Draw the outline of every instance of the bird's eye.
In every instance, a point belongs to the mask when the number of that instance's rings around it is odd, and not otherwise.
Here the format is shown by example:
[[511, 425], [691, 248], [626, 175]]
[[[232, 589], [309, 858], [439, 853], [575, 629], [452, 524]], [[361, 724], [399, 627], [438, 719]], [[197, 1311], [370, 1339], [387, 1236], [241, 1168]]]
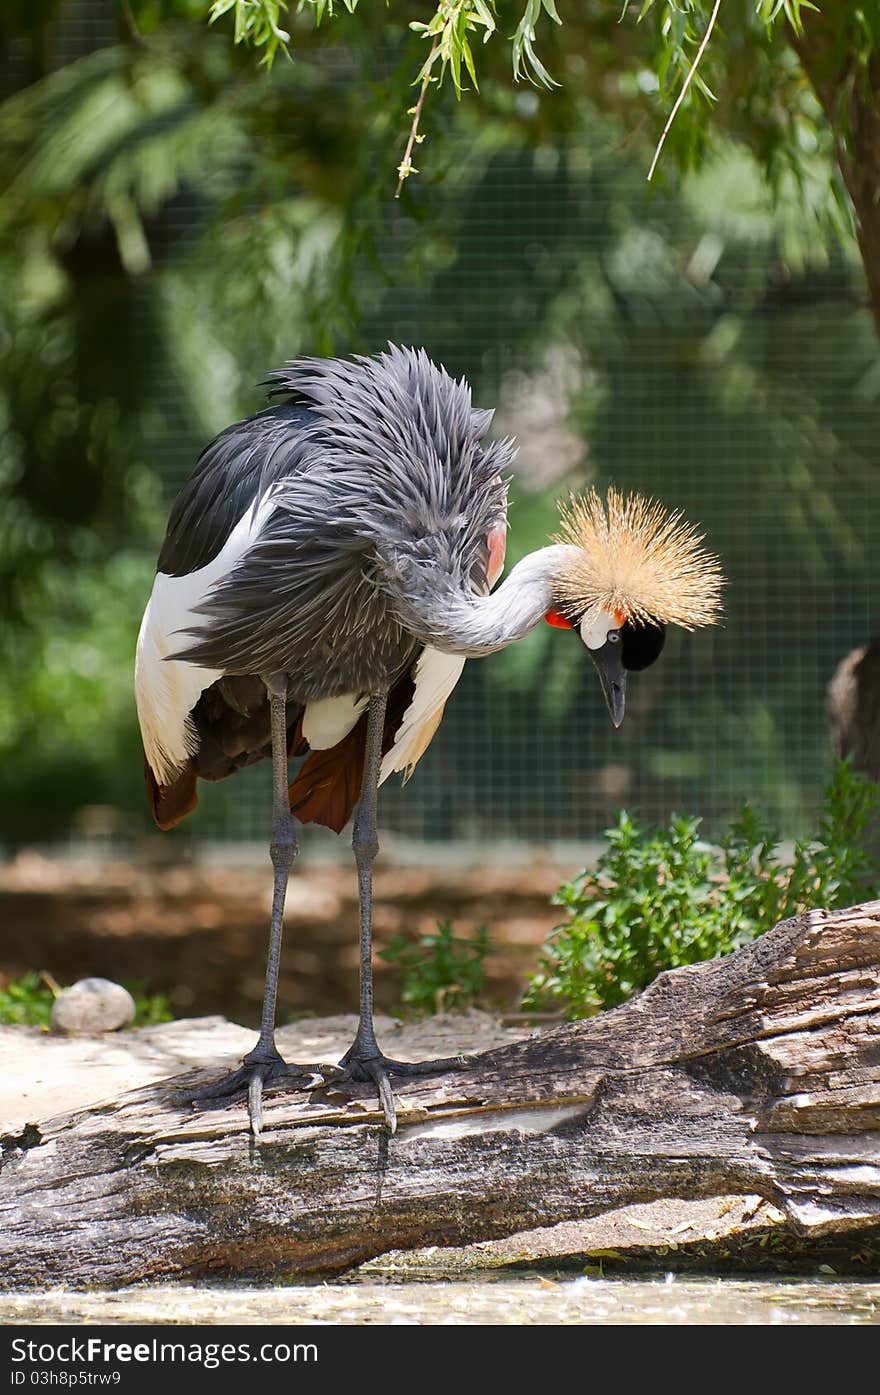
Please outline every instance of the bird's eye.
[[620, 634], [619, 630], [611, 630], [607, 636], [607, 642], [616, 644], [620, 642]]

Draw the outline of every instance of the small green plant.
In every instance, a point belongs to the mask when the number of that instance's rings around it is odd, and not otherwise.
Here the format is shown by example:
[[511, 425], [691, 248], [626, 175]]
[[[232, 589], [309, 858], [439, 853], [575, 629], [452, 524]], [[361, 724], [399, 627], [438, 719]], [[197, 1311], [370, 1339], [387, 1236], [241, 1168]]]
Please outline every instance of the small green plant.
[[746, 943], [782, 919], [814, 906], [839, 907], [859, 901], [873, 871], [863, 844], [864, 831], [878, 803], [878, 787], [842, 761], [825, 793], [817, 838], [796, 843], [789, 863], [780, 861], [780, 836], [747, 805], [717, 847], [699, 838], [700, 819], [673, 816], [667, 826], [647, 834], [624, 810], [606, 836], [609, 843], [593, 873], [584, 872], [561, 887], [552, 900], [567, 909], [569, 919], [553, 931], [523, 1001], [531, 1009], [559, 1008], [575, 1019], [619, 1004], [646, 986], [661, 971], [725, 954]]
[[128, 984], [128, 988], [135, 1000], [135, 1017], [131, 1025], [137, 1027], [157, 1025], [174, 1020], [174, 1014], [171, 1009], [170, 1002], [166, 995], [160, 993], [154, 994], [146, 994], [134, 985]]
[[483, 990], [485, 979], [484, 961], [489, 950], [488, 929], [484, 926], [478, 927], [471, 938], [454, 936], [451, 920], [439, 922], [436, 932], [421, 937], [414, 942], [399, 934], [393, 937], [388, 947], [380, 953], [380, 957], [401, 969], [403, 974], [402, 999], [407, 1006], [420, 1013], [462, 1010], [469, 1006]]
[[[10, 981], [0, 989], [0, 1025], [27, 1025], [48, 1028], [54, 999], [60, 987], [49, 974], [28, 972], [19, 979]], [[131, 1026], [147, 1026], [173, 1020], [168, 998], [161, 994], [146, 995], [135, 986], [127, 985], [135, 1001], [135, 1017]]]
[[0, 1025], [34, 1025], [48, 1027], [54, 994], [42, 974], [30, 971], [17, 980], [11, 981], [4, 987], [0, 987]]

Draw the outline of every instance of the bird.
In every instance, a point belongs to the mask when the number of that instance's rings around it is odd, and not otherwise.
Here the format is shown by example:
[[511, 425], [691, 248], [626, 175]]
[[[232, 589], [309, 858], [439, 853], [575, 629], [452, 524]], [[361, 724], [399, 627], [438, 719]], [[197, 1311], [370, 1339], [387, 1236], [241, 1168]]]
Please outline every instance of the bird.
[[[434, 363], [425, 350], [391, 345], [376, 355], [293, 359], [265, 379], [268, 406], [224, 430], [206, 447], [174, 501], [137, 643], [135, 686], [148, 802], [159, 829], [173, 828], [197, 805], [199, 780], [217, 781], [258, 760], [271, 759], [273, 901], [259, 1038], [237, 1069], [191, 1094], [193, 1107], [216, 1107], [247, 1096], [250, 1132], [260, 1138], [266, 1086], [313, 1089], [337, 1079], [373, 1083], [385, 1127], [393, 1134], [398, 1119], [391, 1080], [459, 1068], [464, 1056], [414, 1063], [391, 1060], [379, 1048], [373, 1023], [372, 944], [373, 865], [378, 851], [378, 787], [396, 771], [409, 777], [431, 741], [467, 659], [487, 656], [526, 636], [541, 620], [574, 633], [594, 664], [614, 727], [623, 722], [627, 672], [646, 668], [658, 658], [670, 623], [692, 630], [718, 620], [722, 571], [697, 529], [656, 501], [610, 487], [604, 499], [594, 488], [562, 504], [559, 534], [518, 562], [500, 585], [507, 534], [507, 496], [516, 443], [487, 437], [494, 413], [473, 406], [469, 384]], [[318, 823], [340, 833], [354, 813], [352, 843], [359, 887], [360, 953], [359, 1023], [353, 1043], [336, 1066], [287, 1064], [274, 1041], [284, 905], [301, 824]], [[305, 757], [291, 782], [288, 763]]]

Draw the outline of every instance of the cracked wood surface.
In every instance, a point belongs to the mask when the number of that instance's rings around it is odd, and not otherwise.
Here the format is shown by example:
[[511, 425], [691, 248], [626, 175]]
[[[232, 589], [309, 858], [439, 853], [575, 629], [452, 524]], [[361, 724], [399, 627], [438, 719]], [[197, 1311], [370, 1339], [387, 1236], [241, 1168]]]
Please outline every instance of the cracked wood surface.
[[388, 1251], [493, 1239], [665, 1198], [760, 1196], [784, 1213], [786, 1234], [801, 1245], [829, 1235], [861, 1245], [880, 1228], [880, 901], [838, 912], [815, 911], [784, 923], [729, 957], [661, 975], [638, 999], [593, 1019], [547, 1030], [483, 1052], [462, 1072], [408, 1083], [398, 1090], [400, 1131], [389, 1139], [368, 1086], [311, 1095], [268, 1095], [264, 1139], [256, 1149], [248, 1137], [244, 1107], [195, 1114], [178, 1099], [181, 1087], [219, 1074], [220, 1065], [142, 1087], [104, 1104], [12, 1130], [0, 1142], [0, 1279], [5, 1285], [120, 1284], [148, 1278], [333, 1273]]

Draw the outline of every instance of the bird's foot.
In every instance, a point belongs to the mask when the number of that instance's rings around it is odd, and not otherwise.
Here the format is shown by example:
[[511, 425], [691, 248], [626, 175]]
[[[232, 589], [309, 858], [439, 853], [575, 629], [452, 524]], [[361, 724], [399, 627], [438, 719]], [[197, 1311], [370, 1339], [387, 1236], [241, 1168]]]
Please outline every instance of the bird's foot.
[[372, 1051], [361, 1047], [357, 1041], [339, 1061], [339, 1068], [349, 1079], [359, 1082], [371, 1082], [375, 1084], [385, 1119], [386, 1126], [391, 1134], [396, 1133], [397, 1123], [396, 1105], [389, 1077], [408, 1079], [422, 1077], [466, 1068], [471, 1062], [465, 1055], [415, 1062], [403, 1062], [384, 1056], [376, 1047]]
[[263, 1088], [268, 1085], [282, 1084], [304, 1092], [320, 1088], [332, 1081], [348, 1078], [348, 1072], [327, 1064], [305, 1065], [286, 1063], [276, 1050], [258, 1047], [243, 1058], [241, 1067], [221, 1079], [187, 1095], [188, 1100], [196, 1107], [210, 1108], [213, 1101], [231, 1101], [243, 1094], [247, 1093], [250, 1128], [255, 1140], [261, 1136], [263, 1119], [262, 1110]]

